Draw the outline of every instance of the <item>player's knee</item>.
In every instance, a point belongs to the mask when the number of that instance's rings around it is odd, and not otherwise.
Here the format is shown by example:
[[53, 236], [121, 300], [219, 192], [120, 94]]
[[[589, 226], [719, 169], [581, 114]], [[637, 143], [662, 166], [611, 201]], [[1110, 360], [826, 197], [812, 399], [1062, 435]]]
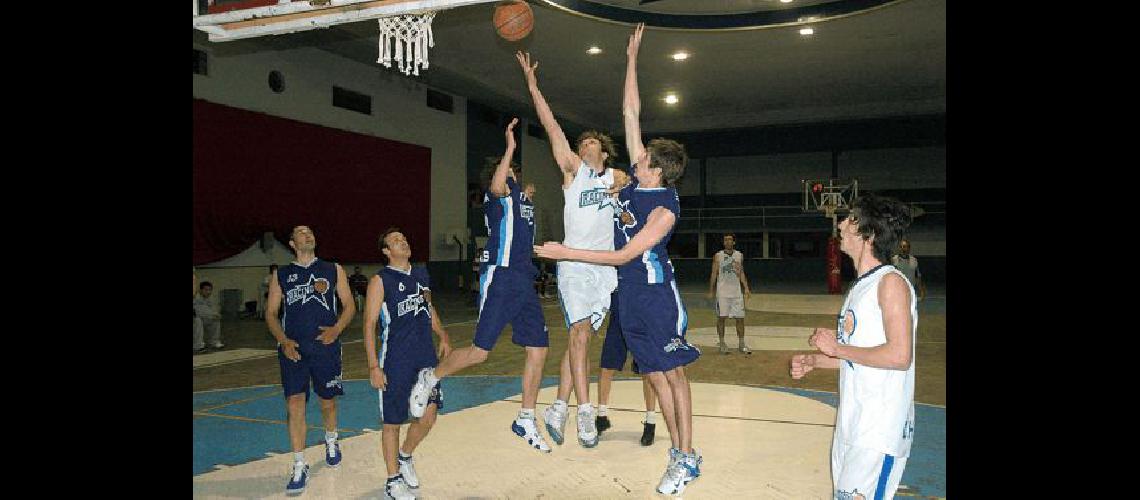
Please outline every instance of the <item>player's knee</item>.
[[325, 398], [319, 398], [321, 408], [325, 410], [334, 409], [336, 408], [336, 398], [323, 399]]
[[687, 380], [682, 367], [678, 367], [665, 372], [665, 377], [671, 385], [681, 384], [686, 382]]
[[306, 403], [304, 394], [296, 394], [288, 397], [287, 400], [287, 406], [290, 411], [300, 410], [303, 411], [305, 407]]

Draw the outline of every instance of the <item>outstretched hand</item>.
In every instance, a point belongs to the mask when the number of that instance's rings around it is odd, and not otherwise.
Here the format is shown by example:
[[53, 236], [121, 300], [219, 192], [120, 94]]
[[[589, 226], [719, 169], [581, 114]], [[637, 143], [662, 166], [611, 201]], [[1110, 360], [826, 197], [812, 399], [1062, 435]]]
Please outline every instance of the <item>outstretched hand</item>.
[[537, 60], [532, 64], [531, 58], [529, 53], [525, 53], [521, 51], [516, 51], [516, 57], [523, 70], [528, 86], [533, 87], [537, 85], [535, 72], [538, 66]]
[[554, 260], [565, 260], [568, 256], [569, 249], [560, 243], [547, 241], [542, 245], [533, 247], [534, 254], [539, 257]]
[[635, 59], [638, 53], [645, 25], [644, 23], [638, 23], [633, 34], [630, 36], [627, 48], [627, 56], [631, 59]]
[[517, 117], [512, 119], [512, 120], [508, 125], [505, 132], [507, 147], [512, 149], [516, 147], [515, 139], [513, 134], [513, 130], [514, 126], [519, 122]]

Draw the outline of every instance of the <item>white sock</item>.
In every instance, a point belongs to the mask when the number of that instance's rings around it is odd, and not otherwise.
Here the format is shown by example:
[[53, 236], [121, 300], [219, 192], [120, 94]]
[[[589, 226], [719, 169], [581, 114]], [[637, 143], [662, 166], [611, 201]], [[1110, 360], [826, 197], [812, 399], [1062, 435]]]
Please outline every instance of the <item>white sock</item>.
[[520, 409], [518, 416], [519, 419], [531, 419], [531, 420], [535, 419], [535, 409]]
[[434, 368], [428, 368], [426, 379], [430, 387], [434, 387], [435, 384], [439, 382], [439, 378], [435, 376]]
[[585, 403], [583, 404], [579, 404], [577, 408], [579, 413], [584, 412], [589, 412], [593, 411], [593, 407], [591, 403]]
[[656, 423], [654, 421], [655, 412], [653, 411], [647, 411], [646, 413], [645, 411], [645, 416], [644, 423], [652, 424]]
[[598, 405], [598, 416], [607, 416], [607, 405]]
[[407, 459], [412, 457], [413, 456], [404, 452], [403, 452], [402, 448], [399, 448], [398, 451], [399, 457]]
[[326, 431], [325, 434], [325, 438], [326, 442], [331, 443], [335, 442], [337, 440], [338, 434], [336, 431]]
[[302, 452], [294, 452], [294, 461], [303, 463], [304, 461], [304, 453]]
[[557, 411], [561, 412], [565, 412], [568, 408], [568, 402], [558, 399], [556, 399], [552, 405]]

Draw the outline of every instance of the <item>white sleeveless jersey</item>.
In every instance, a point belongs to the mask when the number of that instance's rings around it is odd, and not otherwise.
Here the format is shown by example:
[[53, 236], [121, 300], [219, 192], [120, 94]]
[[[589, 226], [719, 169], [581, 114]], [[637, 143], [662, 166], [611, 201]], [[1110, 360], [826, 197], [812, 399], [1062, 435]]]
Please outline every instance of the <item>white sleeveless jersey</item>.
[[[913, 286], [907, 281], [910, 291], [911, 330], [912, 342], [911, 365], [904, 371], [870, 367], [840, 359], [840, 397], [835, 435], [835, 442], [879, 451], [897, 457], [909, 456], [914, 429], [914, 345], [916, 337], [917, 311]], [[881, 310], [878, 300], [878, 288], [883, 276], [893, 272], [906, 280], [906, 276], [891, 265], [882, 265], [856, 281], [848, 293], [838, 319], [838, 339], [840, 344], [862, 347], [875, 347], [886, 343], [886, 339]]]
[[601, 176], [597, 175], [586, 163], [582, 161], [572, 182], [564, 190], [564, 245], [571, 248], [595, 250], [614, 250], [614, 200], [606, 192], [613, 184], [613, 171], [607, 167]]
[[721, 250], [716, 254], [721, 257], [719, 265], [719, 271], [717, 281], [717, 297], [728, 298], [732, 298], [743, 297], [740, 281], [740, 277], [735, 268], [743, 265], [743, 257], [741, 252], [734, 250], [731, 256], [727, 255], [725, 251]]

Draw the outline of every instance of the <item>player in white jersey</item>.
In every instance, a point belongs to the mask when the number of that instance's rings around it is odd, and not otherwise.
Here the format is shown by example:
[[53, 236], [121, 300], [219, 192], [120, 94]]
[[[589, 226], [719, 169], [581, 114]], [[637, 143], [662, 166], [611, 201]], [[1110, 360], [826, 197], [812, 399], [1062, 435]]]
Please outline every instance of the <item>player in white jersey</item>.
[[[622, 187], [630, 182], [627, 173], [610, 167], [616, 155], [612, 139], [598, 131], [586, 131], [579, 137], [577, 151], [573, 150], [538, 87], [535, 73], [538, 63], [532, 63], [529, 53], [518, 52], [516, 56], [522, 68], [539, 118], [551, 143], [553, 157], [561, 170], [564, 199], [564, 245], [574, 248], [597, 250], [614, 250], [613, 199], [607, 191], [615, 186]], [[557, 262], [558, 293], [569, 335], [567, 349], [561, 362], [559, 387], [556, 400], [543, 414], [546, 427], [552, 438], [559, 445], [563, 443], [571, 386], [578, 402], [578, 440], [582, 446], [592, 447], [597, 445], [596, 411], [590, 403], [587, 353], [590, 337], [599, 330], [610, 307], [610, 296], [617, 286], [617, 272], [614, 267], [578, 262]]]
[[743, 269], [743, 254], [735, 249], [735, 234], [729, 233], [723, 237], [724, 250], [717, 252], [712, 259], [712, 269], [710, 280], [708, 298], [714, 298], [714, 285], [717, 316], [718, 349], [723, 354], [728, 354], [729, 351], [724, 339], [726, 318], [735, 318], [738, 341], [738, 350], [746, 355], [751, 353], [744, 340], [745, 329], [744, 324], [744, 300], [751, 295], [749, 284]]
[[793, 379], [799, 379], [815, 368], [839, 368], [840, 399], [831, 456], [834, 499], [876, 499], [893, 498], [909, 456], [914, 430], [914, 348], [917, 320], [917, 304], [913, 287], [901, 272], [888, 263], [898, 239], [912, 221], [909, 206], [890, 198], [865, 196], [853, 201], [851, 214], [838, 225], [841, 250], [852, 258], [859, 277], [851, 286], [840, 312], [836, 330], [817, 328], [810, 341], [822, 354], [793, 355], [790, 372]]

